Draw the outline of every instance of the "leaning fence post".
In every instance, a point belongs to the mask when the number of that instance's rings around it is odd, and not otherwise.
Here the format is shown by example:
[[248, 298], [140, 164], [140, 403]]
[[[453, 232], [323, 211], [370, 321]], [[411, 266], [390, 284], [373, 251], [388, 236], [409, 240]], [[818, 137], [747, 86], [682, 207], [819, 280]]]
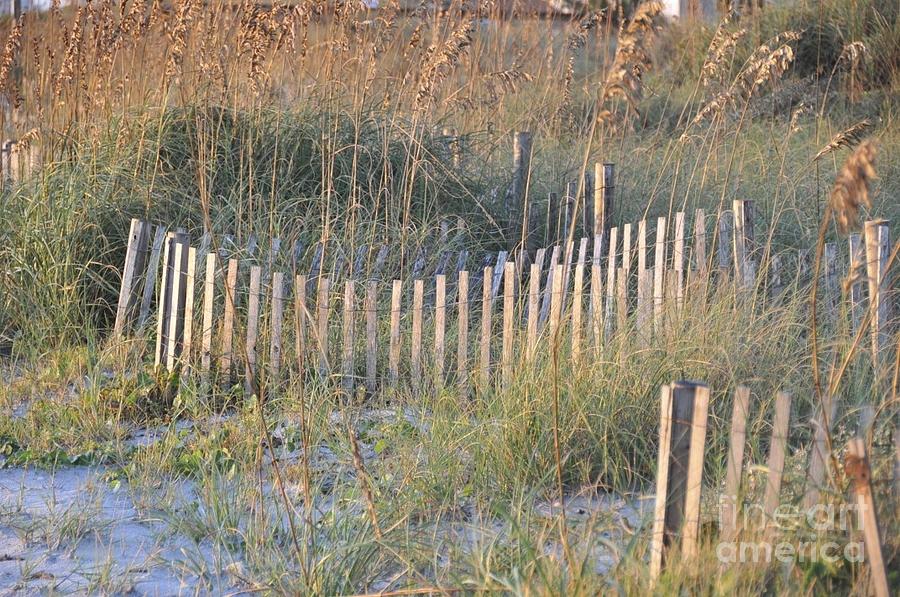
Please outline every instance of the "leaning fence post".
[[684, 556], [690, 558], [697, 556], [699, 548], [699, 522], [703, 464], [709, 397], [709, 387], [701, 382], [679, 381], [669, 386], [663, 386], [661, 394], [660, 450], [657, 472], [657, 492], [651, 550], [650, 574], [652, 579], [657, 579], [665, 562], [665, 552], [675, 544], [677, 535], [681, 531], [681, 549]]
[[165, 353], [166, 368], [170, 372], [174, 371], [177, 361], [180, 357], [183, 346], [184, 315], [185, 309], [187, 268], [189, 243], [189, 238], [186, 233], [180, 232], [175, 234], [174, 243], [174, 256], [170, 292], [170, 307], [168, 321], [168, 332], [166, 338], [168, 346]]
[[845, 471], [852, 481], [852, 493], [855, 499], [858, 510], [858, 519], [862, 527], [865, 551], [865, 559], [868, 564], [870, 572], [870, 580], [874, 594], [880, 597], [888, 597], [890, 593], [882, 551], [880, 534], [877, 517], [877, 512], [871, 485], [871, 471], [865, 448], [865, 442], [860, 438], [853, 438], [848, 443], [845, 458]]
[[147, 263], [144, 287], [137, 322], [137, 328], [139, 329], [143, 327], [149, 315], [154, 294], [156, 279], [158, 274], [160, 257], [164, 241], [166, 240], [166, 231], [164, 226], [158, 225], [156, 229], [148, 263]]
[[750, 390], [744, 386], [739, 386], [735, 389], [731, 425], [729, 451], [726, 469], [725, 486], [725, 492], [721, 499], [720, 512], [720, 525], [722, 540], [728, 542], [733, 540], [737, 532], [737, 518], [740, 507], [740, 490], [743, 467], [743, 458], [746, 441], [746, 424], [749, 410], [750, 398]]
[[889, 312], [889, 306], [887, 294], [887, 262], [890, 249], [889, 242], [889, 228], [886, 220], [871, 220], [865, 222], [864, 229], [871, 321], [873, 364], [877, 371], [880, 370], [880, 362], [888, 352], [884, 350], [888, 342], [887, 331], [887, 323]]
[[150, 225], [136, 218], [131, 220], [125, 259], [113, 333], [113, 338], [120, 339], [128, 328], [134, 315], [133, 311], [136, 305], [137, 289], [144, 270], [149, 240]]

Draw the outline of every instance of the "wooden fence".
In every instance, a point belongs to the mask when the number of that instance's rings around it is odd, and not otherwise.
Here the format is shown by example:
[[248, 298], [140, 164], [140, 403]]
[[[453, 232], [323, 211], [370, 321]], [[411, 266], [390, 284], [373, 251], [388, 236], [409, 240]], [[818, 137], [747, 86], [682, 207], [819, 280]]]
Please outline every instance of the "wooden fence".
[[[262, 363], [277, 381], [286, 362], [301, 370], [313, 369], [322, 380], [340, 376], [340, 386], [352, 392], [361, 382], [368, 391], [405, 384], [415, 390], [456, 384], [467, 394], [473, 375], [479, 387], [510, 380], [513, 369], [532, 360], [554, 340], [577, 363], [586, 364], [619, 334], [633, 334], [645, 346], [679, 316], [687, 300], [705, 302], [712, 291], [725, 289], [737, 299], [779, 301], [787, 289], [810, 282], [812, 250], [772, 255], [754, 239], [751, 201], [734, 201], [733, 210], [711, 217], [696, 209], [690, 226], [685, 213], [677, 213], [672, 224], [659, 217], [651, 235], [650, 222], [642, 221], [578, 239], [528, 252], [487, 254], [472, 272], [468, 252], [441, 252], [431, 264], [420, 251], [405, 275], [388, 275], [389, 248], [360, 246], [349, 259], [339, 249], [328, 257], [324, 243], [314, 244], [305, 257], [298, 242], [286, 256], [275, 238], [263, 253], [254, 236], [241, 248], [227, 235], [213, 245], [208, 234], [194, 247], [187, 232], [132, 220], [114, 331], [117, 339], [155, 323], [155, 363], [168, 369], [206, 377], [215, 372], [226, 386], [242, 371], [249, 389]], [[864, 237], [850, 236], [848, 260], [840, 260], [835, 245], [825, 244], [820, 286], [824, 316], [834, 321], [847, 312], [854, 331], [869, 319], [873, 358], [882, 360], [890, 317], [887, 268], [889, 231], [885, 221], [865, 223]], [[864, 263], [866, 274], [852, 277], [846, 307], [842, 309], [839, 275]], [[379, 349], [387, 338], [387, 360]], [[456, 340], [455, 360], [447, 345]], [[447, 336], [455, 321], [455, 339]]]
[[[654, 581], [659, 576], [671, 551], [677, 551], [687, 560], [698, 557], [703, 543], [717, 542], [716, 552], [723, 565], [778, 560], [793, 562], [802, 546], [780, 541], [780, 521], [807, 523], [812, 530], [845, 531], [851, 540], [863, 546], [857, 560], [864, 562], [868, 573], [866, 593], [884, 597], [890, 596], [869, 462], [864, 441], [858, 437], [849, 441], [844, 452], [844, 473], [850, 481], [850, 499], [820, 498], [833, 492], [826, 475], [829, 464], [838, 461], [827, 438], [834, 415], [832, 401], [825, 400], [813, 421], [815, 432], [806, 470], [805, 485], [796, 504], [792, 498], [781, 499], [785, 464], [791, 425], [791, 394], [779, 391], [775, 397], [760, 515], [754, 518], [744, 505], [745, 488], [743, 484], [748, 414], [752, 408], [750, 390], [742, 385], [735, 388], [724, 490], [719, 497], [719, 521], [717, 537], [701, 537], [701, 498], [710, 388], [702, 382], [678, 381], [662, 388], [659, 451], [656, 484], [656, 496], [650, 554], [650, 572]], [[838, 501], [852, 516], [836, 515], [833, 501]], [[900, 444], [896, 444], [893, 456], [900, 466]], [[894, 490], [900, 489], [900, 479], [895, 468]], [[752, 559], [742, 562], [741, 554]]]

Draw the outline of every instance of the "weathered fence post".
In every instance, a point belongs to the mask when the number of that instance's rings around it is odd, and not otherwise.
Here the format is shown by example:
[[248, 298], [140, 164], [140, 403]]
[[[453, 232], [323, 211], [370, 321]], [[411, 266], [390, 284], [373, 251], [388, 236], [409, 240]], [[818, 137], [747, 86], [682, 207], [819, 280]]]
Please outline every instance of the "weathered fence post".
[[[615, 179], [615, 166], [611, 163], [596, 163], [594, 171], [594, 223], [593, 236], [601, 236], [604, 244], [609, 237], [608, 232], [611, 228], [614, 205]], [[605, 253], [605, 247], [601, 247], [601, 254]]]
[[527, 241], [529, 233], [528, 229], [529, 209], [527, 198], [527, 191], [532, 151], [532, 137], [530, 132], [515, 132], [513, 139], [513, 181], [508, 195], [507, 212], [509, 219], [507, 231], [507, 239], [511, 246], [517, 244], [520, 238]]
[[131, 220], [125, 259], [113, 332], [113, 336], [116, 340], [121, 338], [131, 325], [137, 303], [138, 288], [143, 277], [150, 235], [151, 225], [136, 218]]
[[377, 349], [378, 345], [377, 332], [377, 302], [378, 282], [375, 280], [369, 280], [366, 285], [365, 305], [364, 306], [366, 322], [366, 386], [369, 393], [374, 393], [376, 388], [377, 368]]
[[655, 250], [653, 294], [654, 314], [654, 329], [657, 334], [662, 331], [663, 319], [666, 254], [665, 236], [666, 234], [666, 218], [660, 217], [657, 222]]
[[718, 267], [721, 275], [726, 276], [730, 269], [731, 253], [732, 223], [733, 219], [731, 211], [725, 211], [719, 213], [718, 224]]
[[469, 309], [468, 305], [469, 271], [463, 270], [458, 272], [457, 298], [458, 306], [458, 332], [457, 355], [457, 380], [461, 398], [464, 399], [468, 397], [468, 370], [467, 366], [468, 354], [468, 339]]
[[355, 282], [352, 278], [345, 282], [343, 302], [342, 355], [342, 390], [351, 397], [354, 387], [354, 375], [355, 371], [354, 360], [355, 338]]
[[501, 359], [502, 381], [504, 387], [508, 387], [512, 378], [512, 370], [515, 312], [515, 297], [516, 267], [514, 263], [506, 262], [503, 274], [504, 289], [502, 345]]
[[740, 289], [745, 290], [752, 289], [755, 283], [754, 265], [752, 258], [754, 238], [753, 223], [753, 202], [748, 200], [733, 200], [733, 228], [734, 250], [734, 262], [737, 282]]
[[304, 372], [305, 359], [306, 355], [306, 344], [307, 322], [309, 316], [306, 297], [307, 280], [307, 276], [303, 274], [297, 274], [295, 277], [294, 289], [295, 329], [295, 357], [297, 362], [298, 374], [302, 376]]
[[492, 334], [492, 302], [491, 297], [492, 289], [493, 269], [491, 265], [484, 268], [483, 286], [482, 309], [482, 318], [480, 352], [480, 379], [483, 392], [489, 387], [490, 378], [491, 336]]
[[272, 274], [272, 302], [270, 328], [271, 332], [270, 343], [270, 366], [272, 381], [275, 386], [279, 385], [282, 356], [282, 338], [284, 311], [284, 273], [279, 271]]
[[655, 513], [651, 549], [650, 573], [653, 580], [658, 577], [665, 562], [665, 552], [675, 544], [678, 534], [681, 533], [681, 552], [686, 559], [696, 557], [699, 550], [699, 523], [703, 465], [709, 396], [709, 387], [703, 383], [679, 380], [670, 386], [663, 386], [661, 394], [660, 451], [657, 473]]
[[220, 357], [220, 373], [222, 377], [222, 385], [227, 388], [230, 384], [231, 368], [233, 357], [233, 343], [235, 310], [237, 303], [236, 291], [238, 272], [238, 260], [233, 258], [228, 261], [225, 285], [225, 301], [221, 341], [222, 345]]
[[607, 338], [611, 337], [613, 325], [614, 299], [616, 290], [617, 256], [617, 242], [618, 230], [616, 226], [609, 230], [609, 244], [608, 249], [606, 299], [604, 314], [604, 336]]
[[400, 348], [400, 325], [402, 281], [398, 279], [393, 280], [390, 309], [390, 329], [389, 362], [388, 371], [389, 387], [396, 389], [399, 377]]
[[330, 298], [330, 278], [327, 275], [319, 280], [316, 308], [317, 308], [317, 338], [319, 346], [319, 377], [324, 382], [329, 377], [328, 332], [329, 300]]
[[530, 268], [526, 331], [526, 338], [527, 338], [525, 350], [527, 362], [531, 362], [535, 355], [537, 341], [538, 323], [538, 316], [540, 285], [541, 268], [539, 263], [533, 263]]
[[156, 281], [159, 269], [160, 256], [166, 236], [166, 230], [164, 226], [158, 225], [156, 229], [148, 263], [146, 269], [146, 273], [142, 298], [137, 321], [137, 329], [143, 328], [150, 313], [151, 305], [153, 300]]
[[422, 358], [423, 314], [424, 280], [420, 279], [414, 280], [413, 296], [412, 319], [411, 348], [411, 365], [412, 387], [415, 395], [419, 395], [422, 389]]
[[258, 338], [258, 330], [260, 307], [261, 266], [251, 266], [250, 275], [245, 349], [247, 354], [245, 381], [245, 388], [248, 394], [254, 393], [256, 387], [257, 359], [256, 349]]
[[864, 274], [865, 260], [865, 253], [864, 246], [858, 233], [849, 234], [848, 240], [849, 248], [849, 274], [851, 282], [849, 292], [852, 332], [855, 335], [858, 331], [863, 319], [863, 283], [862, 279]]
[[201, 358], [201, 372], [204, 377], [204, 383], [208, 381], [207, 377], [210, 370], [211, 365], [215, 288], [216, 255], [213, 251], [206, 254], [206, 265], [204, 291], [203, 306]]
[[435, 298], [434, 341], [434, 367], [435, 387], [439, 388], [443, 386], [444, 380], [445, 342], [446, 318], [446, 276], [442, 274], [435, 275]]
[[865, 559], [868, 564], [870, 575], [870, 581], [874, 594], [880, 597], [888, 597], [890, 593], [882, 550], [881, 541], [877, 517], [877, 512], [871, 485], [871, 471], [865, 448], [865, 443], [860, 437], [849, 440], [845, 460], [845, 471], [852, 481], [852, 491], [858, 510], [858, 516], [862, 527], [865, 551]]

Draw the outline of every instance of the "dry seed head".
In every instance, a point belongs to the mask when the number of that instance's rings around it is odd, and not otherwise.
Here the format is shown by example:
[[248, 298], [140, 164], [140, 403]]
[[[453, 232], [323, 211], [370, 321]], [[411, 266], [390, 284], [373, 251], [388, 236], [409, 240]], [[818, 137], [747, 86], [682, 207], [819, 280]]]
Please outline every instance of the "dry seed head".
[[812, 160], [815, 161], [826, 155], [844, 147], [850, 148], [856, 146], [872, 126], [870, 120], [865, 119], [838, 133], [832, 137], [831, 141], [820, 150]]
[[876, 150], [874, 143], [869, 139], [861, 143], [847, 160], [837, 177], [831, 195], [831, 208], [840, 231], [846, 234], [849, 230], [859, 227], [859, 211], [861, 204], [871, 209], [871, 201], [869, 195], [871, 182], [876, 176], [874, 165]]

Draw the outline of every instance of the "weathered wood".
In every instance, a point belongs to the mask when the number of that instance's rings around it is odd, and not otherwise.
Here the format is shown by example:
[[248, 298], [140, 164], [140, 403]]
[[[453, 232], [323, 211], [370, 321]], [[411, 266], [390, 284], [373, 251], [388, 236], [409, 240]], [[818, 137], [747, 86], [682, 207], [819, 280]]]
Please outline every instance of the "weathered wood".
[[365, 308], [366, 326], [366, 386], [369, 393], [374, 393], [376, 389], [377, 371], [377, 358], [378, 336], [377, 320], [378, 316], [377, 309], [377, 302], [378, 282], [374, 280], [369, 280], [366, 285]]
[[[683, 536], [682, 538], [682, 554], [685, 559], [698, 558], [700, 548], [699, 544], [702, 482], [708, 412], [709, 394], [709, 387], [703, 384], [693, 384], [693, 409], [691, 423], [689, 452], [686, 476]], [[676, 402], [680, 389], [680, 384], [676, 382], [674, 391]]]
[[392, 389], [397, 387], [399, 376], [399, 368], [401, 347], [400, 340], [400, 328], [402, 285], [402, 280], [394, 280], [392, 286], [390, 320], [389, 368], [388, 366], [389, 380], [389, 385]]
[[505, 265], [508, 259], [508, 251], [499, 251], [496, 264], [493, 268], [493, 274], [491, 278], [492, 284], [491, 283], [490, 302], [493, 303], [499, 294], [499, 292], [502, 281]]
[[160, 256], [166, 236], [166, 228], [160, 225], [155, 227], [155, 233], [149, 259], [147, 265], [143, 291], [143, 295], [137, 320], [137, 328], [140, 329], [144, 326], [149, 316], [151, 305], [153, 300], [156, 281], [159, 271]]
[[708, 273], [708, 269], [706, 245], [705, 213], [703, 209], [696, 209], [694, 223], [694, 262], [701, 279], [706, 280]]
[[685, 263], [685, 216], [684, 212], [677, 212], [675, 215], [675, 240], [673, 254], [673, 270], [675, 273], [675, 288], [674, 299], [679, 311], [683, 305], [684, 299]]
[[421, 391], [422, 371], [423, 305], [424, 287], [424, 281], [420, 279], [415, 279], [413, 290], [412, 322], [411, 345], [411, 366], [412, 384], [413, 392], [418, 395]]
[[519, 131], [514, 133], [513, 140], [513, 180], [507, 198], [506, 212], [509, 217], [506, 236], [511, 245], [516, 244], [519, 240], [528, 238], [528, 225], [529, 213], [527, 195], [532, 148], [532, 137], [530, 132]]
[[768, 473], [763, 504], [767, 522], [772, 521], [775, 511], [779, 504], [779, 498], [781, 489], [790, 419], [791, 395], [785, 392], [779, 391], [776, 395], [772, 434], [767, 464]]
[[214, 313], [215, 285], [216, 266], [216, 252], [209, 252], [206, 256], [205, 282], [204, 287], [201, 359], [201, 371], [204, 376], [210, 371], [212, 360], [213, 323]]
[[847, 475], [851, 480], [851, 491], [857, 506], [858, 516], [861, 520], [865, 552], [865, 561], [868, 565], [870, 590], [878, 597], [888, 597], [891, 593], [884, 560], [876, 507], [871, 484], [871, 471], [864, 441], [859, 438], [853, 438], [848, 443], [844, 464]]
[[245, 388], [248, 394], [256, 392], [257, 383], [257, 352], [258, 332], [260, 308], [260, 301], [261, 279], [262, 274], [260, 266], [251, 266], [250, 271], [250, 277], [247, 314], [246, 342], [245, 347], [247, 360], [246, 365]]
[[653, 310], [652, 293], [654, 272], [651, 270], [644, 270], [639, 274], [638, 283], [638, 288], [636, 316], [635, 320], [637, 335], [640, 347], [644, 348], [648, 346], [652, 335], [653, 323]]
[[660, 411], [659, 452], [656, 479], [656, 497], [654, 507], [654, 520], [651, 538], [650, 555], [650, 575], [652, 580], [657, 580], [662, 570], [665, 550], [672, 541], [667, 535], [667, 524], [666, 516], [668, 501], [670, 482], [673, 412], [673, 395], [671, 386], [665, 385], [661, 388]]
[[577, 183], [571, 181], [566, 184], [566, 190], [564, 198], [564, 222], [559, 241], [560, 243], [568, 241], [571, 232], [573, 228], [573, 223], [576, 219], [575, 209], [576, 211]]
[[731, 258], [731, 250], [733, 219], [732, 212], [728, 211], [724, 211], [719, 214], [718, 223], [718, 266], [720, 273], [724, 275], [730, 270]]
[[228, 387], [230, 383], [231, 369], [233, 357], [233, 345], [235, 310], [237, 303], [236, 291], [238, 272], [238, 260], [233, 258], [228, 261], [224, 292], [225, 304], [223, 318], [223, 325], [221, 337], [222, 346], [220, 354], [219, 367], [224, 387]]
[[614, 206], [615, 176], [614, 164], [610, 163], [601, 164], [597, 163], [594, 170], [595, 187], [594, 192], [594, 235], [601, 235], [605, 238], [609, 238], [608, 232], [611, 228]]
[[661, 332], [663, 324], [664, 296], [664, 291], [666, 264], [666, 248], [665, 244], [666, 224], [666, 218], [659, 217], [657, 223], [655, 249], [654, 270], [653, 300], [654, 308], [654, 328], [657, 333]]
[[826, 394], [812, 422], [814, 435], [807, 472], [807, 478], [806, 489], [803, 500], [803, 507], [808, 513], [818, 502], [820, 493], [830, 459], [828, 439], [836, 412], [837, 401], [833, 400], [832, 395]]
[[882, 366], [889, 358], [887, 347], [889, 342], [887, 327], [890, 309], [889, 307], [887, 278], [888, 274], [887, 267], [890, 250], [889, 231], [887, 220], [871, 220], [864, 223], [864, 237], [866, 252], [866, 261], [869, 295], [869, 308], [870, 312], [873, 365], [877, 372], [882, 371]]
[[549, 314], [552, 290], [553, 280], [556, 273], [559, 256], [559, 245], [555, 245], [552, 250], [550, 262], [548, 269], [548, 273], [545, 285], [539, 319], [539, 329], [542, 329], [546, 322], [547, 317]]
[[168, 347], [168, 337], [171, 296], [171, 281], [175, 258], [174, 257], [174, 233], [167, 233], [164, 242], [159, 296], [157, 302], [157, 327], [154, 365], [158, 367], [166, 365], [165, 353]]
[[602, 272], [600, 264], [592, 264], [591, 268], [590, 307], [589, 320], [590, 318], [591, 336], [595, 354], [598, 354], [602, 345], [603, 338], [602, 321]]
[[746, 427], [750, 404], [750, 389], [744, 386], [738, 386], [735, 390], [734, 394], [728, 457], [726, 467], [725, 485], [724, 492], [720, 499], [720, 534], [723, 542], [732, 542], [737, 534], [738, 513], [741, 496], [741, 482], [743, 470], [743, 462], [746, 443]]
[[319, 350], [319, 376], [322, 381], [326, 380], [330, 373], [328, 350], [329, 339], [328, 336], [328, 325], [330, 290], [331, 282], [329, 276], [319, 278], [316, 307], [317, 311], [317, 326], [316, 333]]
[[295, 276], [294, 292], [295, 356], [297, 361], [298, 373], [302, 376], [305, 367], [307, 335], [307, 330], [309, 318], [309, 313], [307, 305], [307, 276], [303, 274], [299, 274]]
[[280, 374], [282, 359], [282, 338], [284, 315], [284, 273], [279, 271], [272, 274], [272, 301], [270, 325], [270, 351], [269, 355], [271, 376], [274, 384], [277, 385], [280, 380]]
[[637, 243], [637, 260], [638, 276], [640, 277], [647, 268], [647, 241], [646, 220], [641, 219], [638, 224]]
[[193, 320], [196, 274], [196, 261], [197, 263], [196, 250], [194, 247], [189, 247], [188, 252], [187, 269], [185, 278], [186, 286], [184, 310], [183, 323], [183, 344], [181, 356], [184, 367], [190, 367], [193, 343]]
[[609, 246], [607, 268], [606, 300], [604, 314], [604, 333], [608, 339], [611, 335], [613, 327], [614, 299], [616, 289], [616, 284], [615, 280], [617, 269], [617, 241], [618, 231], [616, 227], [612, 227], [609, 233]]
[[482, 310], [481, 343], [480, 341], [480, 380], [483, 388], [487, 388], [490, 382], [490, 369], [492, 322], [492, 299], [491, 301], [492, 289], [493, 269], [490, 265], [484, 268], [483, 283]]
[[516, 275], [516, 268], [514, 263], [506, 263], [503, 274], [504, 278], [504, 294], [502, 340], [501, 366], [503, 386], [508, 387], [512, 379], [515, 309]]
[[632, 226], [629, 222], [623, 225], [622, 232], [622, 256], [621, 265], [626, 287], [627, 288], [630, 283], [632, 252]]
[[125, 259], [113, 332], [113, 337], [119, 340], [130, 327], [134, 309], [137, 301], [137, 291], [143, 272], [149, 240], [149, 231], [150, 225], [138, 219], [132, 219], [129, 232]]
[[538, 263], [533, 263], [530, 269], [526, 332], [526, 358], [529, 363], [533, 360], [537, 346], [538, 320], [538, 310], [540, 287], [540, 279], [541, 271]]
[[169, 284], [170, 290], [168, 323], [168, 332], [165, 339], [167, 344], [165, 355], [166, 369], [170, 372], [174, 371], [183, 345], [182, 340], [184, 304], [181, 297], [186, 297], [186, 293], [184, 281], [186, 273], [183, 268], [186, 264], [187, 245], [181, 241], [180, 235], [176, 233], [173, 250], [169, 255], [174, 255], [172, 272]]
[[465, 269], [458, 273], [457, 294], [458, 314], [457, 372], [457, 380], [461, 397], [464, 399], [468, 397], [468, 370], [467, 366], [468, 356], [468, 337], [469, 315], [468, 299], [469, 285], [469, 273]]
[[434, 342], [434, 368], [435, 386], [439, 388], [444, 385], [445, 357], [446, 313], [447, 309], [446, 304], [446, 277], [443, 273], [435, 276], [435, 299]]
[[624, 268], [619, 268], [616, 283], [616, 328], [618, 333], [622, 334], [626, 331], [628, 318], [627, 299], [627, 280]]
[[551, 303], [549, 321], [550, 340], [555, 351], [558, 346], [558, 335], [561, 327], [562, 307], [562, 284], [563, 282], [562, 265], [557, 265], [554, 273], [551, 294]]
[[354, 385], [355, 364], [354, 360], [355, 338], [355, 281], [351, 278], [346, 281], [344, 286], [343, 309], [342, 346], [342, 389], [348, 396], [352, 396]]
[[577, 365], [580, 361], [581, 357], [581, 344], [583, 324], [582, 319], [582, 315], [584, 284], [584, 263], [579, 261], [575, 270], [573, 295], [571, 328], [571, 350], [573, 363]]
[[865, 252], [861, 237], [857, 232], [848, 236], [849, 252], [849, 273], [850, 285], [849, 292], [852, 332], [855, 336], [858, 331], [863, 319], [864, 312], [863, 293], [863, 279], [866, 275], [865, 264]]
[[753, 244], [753, 202], [748, 200], [733, 200], [733, 225], [734, 261], [736, 276], [740, 289], [747, 290], [752, 289], [755, 283], [754, 268], [752, 264]]

